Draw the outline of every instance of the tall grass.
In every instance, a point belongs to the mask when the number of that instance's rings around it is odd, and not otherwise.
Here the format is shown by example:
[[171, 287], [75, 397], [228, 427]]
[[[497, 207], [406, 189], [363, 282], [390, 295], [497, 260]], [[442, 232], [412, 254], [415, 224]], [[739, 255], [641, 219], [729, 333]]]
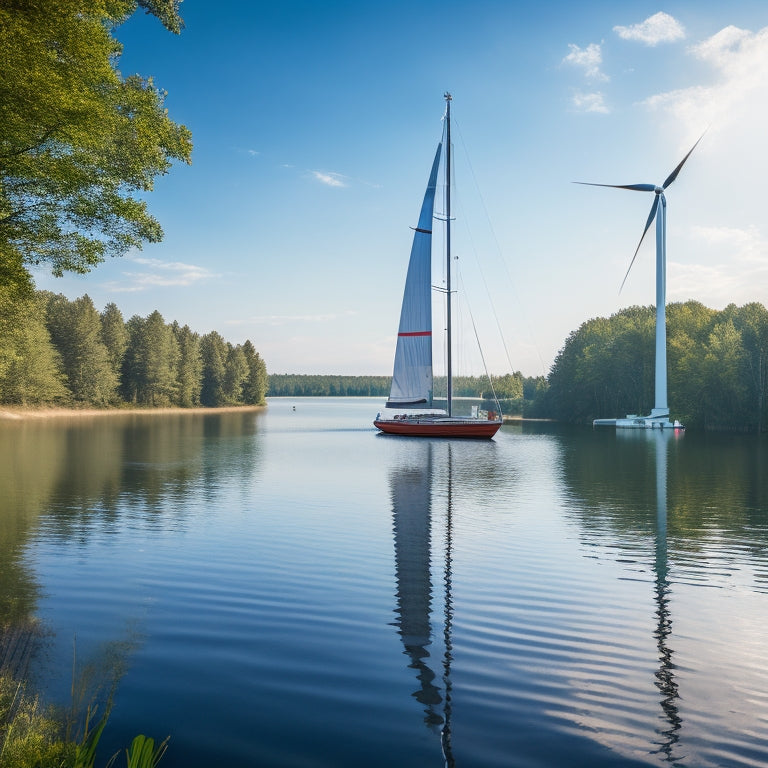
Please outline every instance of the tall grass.
[[[88, 712], [83, 733], [79, 739], [66, 736], [67, 726], [64, 720], [56, 715], [55, 710], [43, 707], [38, 696], [27, 693], [26, 682], [15, 680], [6, 675], [0, 675], [0, 768], [96, 768], [96, 756], [98, 744], [109, 719], [111, 704], [106, 709], [100, 719], [93, 726], [94, 710]], [[167, 748], [168, 738], [155, 747], [154, 739], [138, 734], [124, 754], [126, 768], [156, 768]], [[117, 768], [120, 764], [118, 751], [105, 764], [106, 768]]]
[[[0, 663], [0, 768], [96, 768], [97, 750], [101, 737], [108, 722], [117, 685], [125, 670], [125, 661], [133, 643], [110, 643], [97, 658], [78, 669], [76, 649], [74, 654], [70, 705], [65, 711], [43, 706], [38, 695], [29, 692], [27, 682], [7, 666]], [[167, 749], [168, 739], [156, 746], [154, 740], [138, 734], [124, 754], [126, 768], [155, 768]], [[118, 751], [105, 763], [106, 768], [117, 768], [122, 762]], [[99, 711], [104, 713], [96, 720]]]

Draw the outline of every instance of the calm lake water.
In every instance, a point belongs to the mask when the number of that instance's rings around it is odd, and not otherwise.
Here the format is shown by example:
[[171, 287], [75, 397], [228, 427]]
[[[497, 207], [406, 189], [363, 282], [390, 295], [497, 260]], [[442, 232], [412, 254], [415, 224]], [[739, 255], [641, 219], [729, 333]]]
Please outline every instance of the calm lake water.
[[383, 402], [378, 399], [274, 399], [264, 412], [171, 416], [121, 416], [53, 422], [0, 422], [0, 607], [6, 620], [36, 616], [47, 632], [30, 672], [49, 701], [68, 702], [75, 642], [78, 666], [117, 656], [127, 664], [103, 740], [102, 761], [140, 732], [171, 742], [161, 766], [190, 768], [220, 766], [515, 766], [755, 766], [768, 764], [768, 442], [753, 437], [630, 433], [540, 425], [505, 426], [490, 443], [378, 436], [370, 423]]

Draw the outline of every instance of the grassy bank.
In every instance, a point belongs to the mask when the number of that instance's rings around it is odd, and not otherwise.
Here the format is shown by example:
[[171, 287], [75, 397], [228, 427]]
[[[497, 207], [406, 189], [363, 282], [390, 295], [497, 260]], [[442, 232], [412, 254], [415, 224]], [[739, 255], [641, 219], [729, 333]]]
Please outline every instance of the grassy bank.
[[[113, 768], [123, 764], [118, 753], [107, 759], [101, 758], [97, 764], [97, 750], [102, 733], [107, 725], [117, 684], [122, 674], [124, 651], [106, 653], [107, 666], [87, 665], [77, 676], [73, 668], [72, 701], [69, 709], [63, 710], [43, 705], [38, 695], [30, 690], [28, 675], [31, 658], [42, 637], [41, 627], [34, 621], [27, 621], [20, 624], [0, 626], [0, 768], [94, 768], [98, 765]], [[156, 746], [153, 739], [138, 734], [124, 751], [125, 765], [129, 768], [155, 768], [165, 752], [168, 739]], [[95, 689], [89, 691], [89, 683], [98, 669]], [[106, 685], [106, 696], [99, 695]]]
[[105, 417], [119, 415], [137, 415], [141, 416], [197, 414], [212, 414], [216, 413], [262, 411], [267, 406], [228, 406], [211, 408], [207, 407], [185, 408], [133, 408], [127, 407], [96, 409], [92, 408], [62, 408], [46, 406], [42, 407], [2, 405], [0, 409], [0, 421], [6, 420]]

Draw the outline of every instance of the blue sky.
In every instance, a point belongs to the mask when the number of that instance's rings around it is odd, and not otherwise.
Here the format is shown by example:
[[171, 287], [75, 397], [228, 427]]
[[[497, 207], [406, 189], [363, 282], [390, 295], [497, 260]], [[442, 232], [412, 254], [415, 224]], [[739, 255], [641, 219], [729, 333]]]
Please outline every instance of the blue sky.
[[[756, 300], [768, 305], [768, 218], [763, 180], [768, 172], [768, 5], [762, 0], [727, 3], [699, 0], [656, 4], [645, 2], [368, 2], [250, 2], [185, 0], [181, 7], [186, 27], [179, 37], [166, 32], [155, 18], [137, 14], [117, 32], [125, 47], [119, 66], [124, 75], [139, 72], [167, 91], [169, 115], [193, 132], [193, 162], [159, 179], [147, 202], [166, 232], [164, 241], [101, 265], [88, 275], [55, 279], [38, 270], [37, 286], [75, 297], [88, 293], [98, 308], [113, 300], [127, 317], [158, 311], [201, 333], [216, 330], [233, 343], [251, 339], [273, 373], [390, 374], [408, 252], [434, 150], [441, 134], [445, 90], [454, 95], [456, 255], [469, 310], [461, 310], [462, 325], [475, 323], [490, 372], [545, 375], [569, 333], [590, 317], [606, 316], [632, 304], [654, 304], [654, 243], [647, 237], [622, 293], [618, 291], [651, 207], [652, 195], [575, 185], [571, 182], [661, 183], [706, 129], [706, 135], [668, 192], [668, 301], [698, 300], [715, 309]], [[461, 331], [459, 359], [471, 374], [481, 365]]]

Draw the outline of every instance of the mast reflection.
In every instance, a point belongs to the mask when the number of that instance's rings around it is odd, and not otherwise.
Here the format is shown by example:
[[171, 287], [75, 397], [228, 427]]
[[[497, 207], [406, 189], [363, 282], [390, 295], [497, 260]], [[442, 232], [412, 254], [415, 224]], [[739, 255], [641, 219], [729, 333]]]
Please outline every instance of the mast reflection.
[[420, 685], [411, 695], [424, 706], [424, 721], [430, 727], [441, 725], [444, 720], [439, 710], [443, 700], [440, 690], [436, 684], [436, 674], [429, 664], [432, 641], [431, 611], [432, 595], [431, 572], [431, 513], [432, 443], [420, 443], [403, 457], [405, 461], [391, 470], [389, 479], [392, 505], [396, 583], [396, 622], [406, 653], [410, 659], [409, 667], [415, 670]]
[[[392, 504], [396, 583], [396, 622], [411, 669], [415, 669], [419, 687], [411, 694], [423, 707], [423, 721], [430, 730], [439, 731], [444, 762], [447, 768], [455, 766], [451, 741], [452, 686], [451, 681], [452, 647], [451, 637], [453, 612], [452, 589], [452, 449], [450, 444], [419, 441], [403, 453], [399, 465], [392, 469], [389, 478]], [[442, 564], [435, 563], [435, 574], [441, 564], [443, 595], [436, 597], [433, 591], [432, 576], [433, 451], [440, 453], [440, 466], [446, 469], [444, 493], [434, 495], [441, 500], [437, 514], [441, 513], [445, 500], [444, 549]], [[439, 602], [440, 596], [443, 608], [442, 663], [438, 660], [440, 638], [434, 632], [439, 620], [432, 616], [433, 600]], [[441, 668], [441, 679], [436, 675]]]

